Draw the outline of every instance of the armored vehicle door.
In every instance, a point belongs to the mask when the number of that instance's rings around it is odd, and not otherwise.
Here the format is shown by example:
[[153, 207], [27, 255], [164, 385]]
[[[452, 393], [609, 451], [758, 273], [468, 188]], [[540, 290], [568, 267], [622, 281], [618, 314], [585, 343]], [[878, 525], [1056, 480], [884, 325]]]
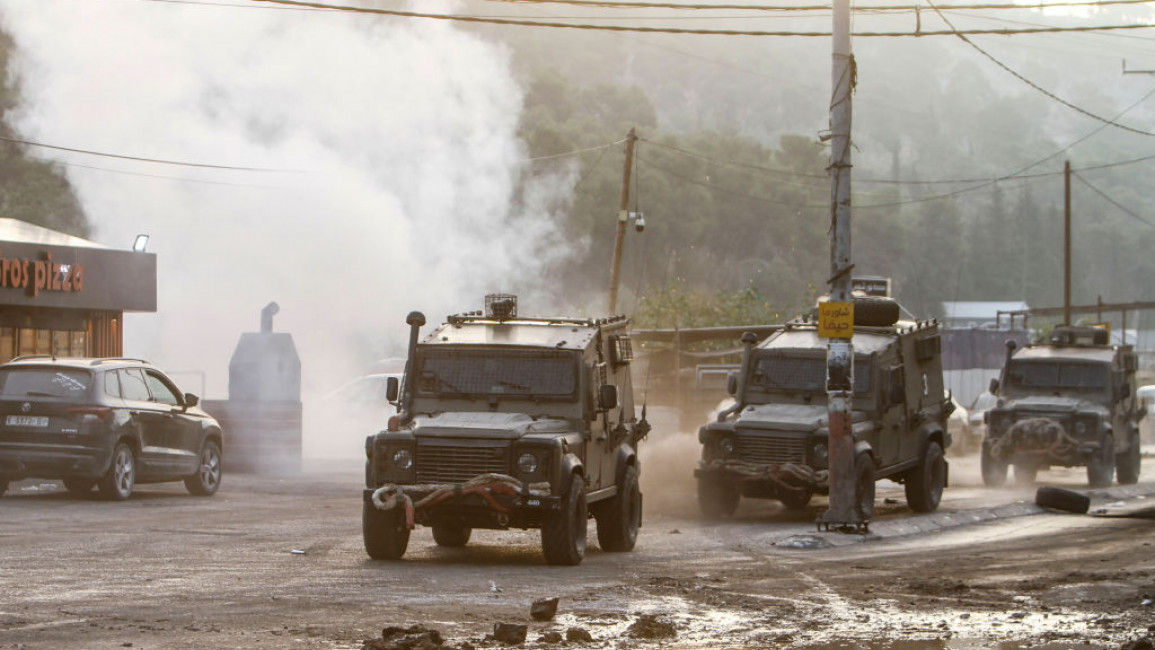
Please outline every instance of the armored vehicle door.
[[907, 391], [905, 369], [901, 363], [883, 365], [882, 379], [883, 383], [880, 398], [882, 402], [881, 413], [881, 427], [879, 433], [879, 446], [877, 450], [881, 466], [886, 467], [899, 461], [901, 441], [907, 428]]

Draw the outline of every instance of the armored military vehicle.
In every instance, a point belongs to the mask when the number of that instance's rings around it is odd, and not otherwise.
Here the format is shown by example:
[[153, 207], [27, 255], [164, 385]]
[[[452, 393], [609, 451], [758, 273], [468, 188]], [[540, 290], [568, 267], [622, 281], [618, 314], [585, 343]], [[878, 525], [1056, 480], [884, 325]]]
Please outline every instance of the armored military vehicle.
[[362, 535], [368, 556], [377, 559], [398, 559], [406, 552], [411, 530], [418, 524], [431, 527], [437, 545], [455, 547], [466, 545], [473, 529], [539, 529], [546, 562], [557, 565], [576, 565], [584, 558], [588, 517], [596, 518], [598, 542], [605, 551], [629, 551], [634, 547], [642, 516], [637, 447], [650, 428], [646, 420], [636, 418], [630, 372], [632, 349], [627, 318], [529, 318], [518, 316], [516, 297], [497, 293], [486, 297], [485, 311], [455, 315], [417, 343], [424, 316], [415, 311], [406, 319], [411, 328], [409, 356], [403, 381], [392, 380], [387, 391], [390, 401], [399, 400], [399, 414], [390, 420], [387, 430], [368, 437]]
[[992, 379], [991, 390], [999, 399], [986, 415], [987, 430], [982, 445], [981, 465], [984, 484], [997, 487], [1005, 483], [1009, 465], [1014, 467], [1015, 482], [1032, 483], [1039, 471], [1055, 466], [1072, 467], [1085, 466], [1089, 485], [1096, 488], [1110, 485], [1115, 474], [1121, 484], [1137, 483], [1140, 471], [1139, 420], [1147, 413], [1135, 397], [1135, 374], [1138, 359], [1130, 346], [1110, 345], [1108, 331], [1102, 328], [1064, 326], [1055, 328], [1046, 342], [1017, 348], [1013, 341], [1007, 341], [1007, 359], [999, 379]]
[[[737, 508], [740, 497], [778, 499], [788, 508], [804, 508], [815, 494], [829, 494], [827, 374], [827, 341], [818, 337], [817, 322], [807, 319], [791, 322], [759, 343], [751, 333], [744, 336], [745, 348], [740, 374], [731, 378], [730, 389], [737, 403], [700, 429], [701, 459], [696, 472], [700, 509], [707, 518], [729, 517]], [[891, 299], [855, 298], [852, 422], [855, 450], [856, 507], [864, 522], [872, 516], [876, 480], [887, 478], [904, 484], [909, 507], [920, 512], [936, 510], [948, 478], [948, 466], [943, 452], [951, 443], [946, 422], [951, 407], [943, 389], [940, 336], [936, 322], [898, 322], [899, 308]]]

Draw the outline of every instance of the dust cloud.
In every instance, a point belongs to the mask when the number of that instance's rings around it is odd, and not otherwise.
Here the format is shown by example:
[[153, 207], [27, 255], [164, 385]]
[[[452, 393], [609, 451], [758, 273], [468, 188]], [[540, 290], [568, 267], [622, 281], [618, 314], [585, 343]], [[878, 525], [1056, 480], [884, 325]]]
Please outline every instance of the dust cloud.
[[640, 484], [644, 497], [644, 507], [647, 515], [689, 516], [696, 517], [698, 512], [696, 486], [693, 471], [697, 464], [701, 448], [697, 438], [697, 426], [705, 423], [705, 419], [691, 421], [685, 416], [680, 426], [675, 407], [652, 406], [648, 408], [647, 418], [653, 427], [648, 437], [638, 445], [638, 453], [642, 466]]
[[[292, 333], [301, 358], [306, 418], [319, 416], [316, 398], [363, 372], [378, 358], [404, 355], [406, 312], [422, 309], [433, 324], [448, 314], [480, 308], [486, 291], [514, 291], [538, 311], [555, 307], [541, 283], [542, 271], [568, 253], [551, 215], [577, 179], [571, 169], [518, 192], [517, 179], [526, 154], [515, 134], [523, 99], [504, 49], [443, 23], [250, 5], [78, 0], [17, 0], [0, 7], [0, 19], [17, 46], [9, 69], [21, 85], [20, 104], [6, 116], [21, 138], [64, 147], [217, 167], [164, 164], [30, 147], [31, 154], [62, 163], [94, 227], [94, 241], [125, 250], [139, 232], [151, 235], [148, 250], [158, 256], [158, 312], [125, 318], [125, 353], [151, 359], [205, 398], [226, 398], [228, 361], [241, 333], [259, 330], [259, 310], [272, 300], [281, 305], [273, 329]], [[358, 454], [365, 431], [340, 441], [312, 439], [306, 427], [306, 453]]]

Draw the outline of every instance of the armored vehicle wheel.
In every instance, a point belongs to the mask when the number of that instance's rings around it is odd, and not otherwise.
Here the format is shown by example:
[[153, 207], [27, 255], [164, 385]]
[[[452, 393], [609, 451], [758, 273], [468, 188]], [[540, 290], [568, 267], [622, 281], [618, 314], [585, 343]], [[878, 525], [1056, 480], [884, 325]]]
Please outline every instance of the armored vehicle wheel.
[[935, 441], [929, 441], [927, 445], [920, 463], [907, 475], [904, 486], [908, 505], [916, 512], [931, 512], [937, 508], [941, 499], [946, 477], [946, 466], [941, 445]]
[[698, 498], [700, 510], [705, 518], [712, 520], [716, 520], [729, 517], [735, 512], [740, 500], [740, 494], [736, 488], [730, 485], [703, 479], [698, 480]]
[[222, 475], [221, 448], [215, 441], [206, 440], [201, 451], [197, 472], [185, 478], [184, 481], [186, 488], [191, 494], [201, 496], [209, 496], [216, 493], [221, 483]]
[[1033, 484], [1036, 480], [1039, 469], [1038, 464], [1033, 461], [1027, 460], [1014, 463], [1014, 478], [1016, 483], [1020, 485], [1028, 485]]
[[630, 465], [626, 470], [619, 494], [609, 501], [606, 505], [595, 512], [598, 542], [604, 551], [623, 552], [630, 551], [634, 548], [642, 516], [642, 497], [638, 483], [638, 470]]
[[1006, 460], [997, 459], [992, 456], [984, 445], [981, 451], [980, 463], [983, 482], [987, 487], [1000, 487], [1004, 485], [1007, 477], [1008, 464]]
[[436, 544], [440, 546], [449, 547], [462, 547], [467, 544], [471, 536], [472, 529], [468, 527], [448, 526], [433, 526], [433, 537]]
[[779, 501], [787, 508], [793, 510], [800, 510], [806, 508], [813, 496], [813, 491], [806, 489], [800, 489], [793, 491], [783, 491], [779, 493]]
[[119, 501], [128, 499], [131, 495], [135, 484], [135, 459], [131, 448], [123, 442], [117, 444], [114, 450], [110, 466], [106, 474], [97, 483], [101, 495], [104, 499]]
[[1130, 437], [1130, 444], [1128, 450], [1116, 455], [1116, 471], [1117, 479], [1120, 484], [1133, 484], [1138, 482], [1141, 464], [1141, 457], [1140, 442], [1138, 432], [1134, 432]]
[[857, 513], [863, 522], [867, 522], [873, 517], [876, 485], [875, 478], [876, 465], [870, 454], [861, 453], [856, 456], [855, 464], [856, 486], [856, 498], [855, 505]]
[[541, 531], [542, 547], [547, 563], [553, 565], [578, 565], [585, 556], [588, 517], [584, 481], [580, 475], [574, 474], [564, 498], [561, 510], [550, 512], [546, 515]]
[[1115, 463], [1115, 456], [1113, 446], [1113, 437], [1109, 436], [1104, 436], [1100, 449], [1088, 460], [1087, 468], [1088, 486], [1095, 488], [1110, 486], [1114, 477]]
[[83, 496], [89, 494], [97, 481], [93, 479], [75, 478], [67, 478], [62, 481], [64, 486], [72, 495], [79, 496]]
[[366, 501], [363, 505], [362, 517], [364, 546], [368, 555], [374, 559], [399, 559], [406, 551], [411, 532], [406, 525], [404, 511], [400, 507], [389, 510], [380, 510], [372, 502]]

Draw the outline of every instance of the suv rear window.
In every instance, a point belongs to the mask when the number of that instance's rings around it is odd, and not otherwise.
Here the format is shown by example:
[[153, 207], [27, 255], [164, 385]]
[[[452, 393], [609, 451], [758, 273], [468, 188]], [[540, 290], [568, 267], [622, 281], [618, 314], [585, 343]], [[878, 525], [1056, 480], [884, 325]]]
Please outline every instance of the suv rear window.
[[93, 380], [92, 374], [84, 370], [59, 368], [41, 368], [29, 367], [0, 370], [0, 396], [21, 398], [28, 397], [50, 397], [69, 398], [82, 396], [86, 394]]

